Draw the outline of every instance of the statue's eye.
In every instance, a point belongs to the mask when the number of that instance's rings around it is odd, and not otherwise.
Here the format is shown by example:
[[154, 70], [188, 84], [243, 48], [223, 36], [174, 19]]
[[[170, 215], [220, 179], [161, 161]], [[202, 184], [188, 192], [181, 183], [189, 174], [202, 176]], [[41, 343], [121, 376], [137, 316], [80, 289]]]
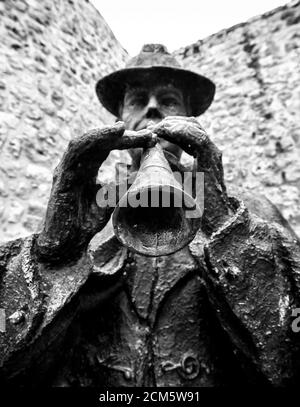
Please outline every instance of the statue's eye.
[[178, 104], [177, 100], [175, 98], [171, 97], [167, 97], [163, 98], [161, 102], [163, 106], [170, 107], [176, 107]]
[[136, 97], [135, 97], [131, 99], [129, 104], [131, 105], [129, 106], [135, 107], [144, 106], [146, 103], [145, 98], [142, 96], [138, 96]]

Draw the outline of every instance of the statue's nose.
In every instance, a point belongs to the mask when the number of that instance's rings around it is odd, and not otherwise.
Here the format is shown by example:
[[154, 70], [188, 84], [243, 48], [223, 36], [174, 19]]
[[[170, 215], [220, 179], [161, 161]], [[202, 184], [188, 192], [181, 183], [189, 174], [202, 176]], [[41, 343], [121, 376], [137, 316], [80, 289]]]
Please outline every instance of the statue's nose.
[[147, 109], [157, 109], [159, 106], [157, 99], [155, 96], [151, 96], [149, 99], [147, 107], [149, 108]]
[[155, 96], [151, 96], [148, 102], [147, 106], [147, 110], [146, 117], [149, 118], [153, 119], [157, 118], [161, 119], [162, 117], [162, 115], [159, 108], [159, 104]]

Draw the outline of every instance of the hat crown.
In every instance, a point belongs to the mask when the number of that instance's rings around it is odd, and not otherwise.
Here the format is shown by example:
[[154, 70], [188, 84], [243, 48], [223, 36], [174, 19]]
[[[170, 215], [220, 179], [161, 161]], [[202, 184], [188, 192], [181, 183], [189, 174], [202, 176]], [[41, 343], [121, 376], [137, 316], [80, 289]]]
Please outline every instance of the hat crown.
[[169, 54], [169, 53], [166, 47], [162, 44], [156, 44], [150, 43], [152, 44], [147, 44], [143, 45], [141, 52], [161, 53], [165, 54]]
[[181, 68], [180, 64], [175, 57], [170, 54], [165, 46], [161, 44], [145, 44], [139, 54], [128, 61], [126, 68], [150, 67], [159, 66], [164, 66], [172, 68]]

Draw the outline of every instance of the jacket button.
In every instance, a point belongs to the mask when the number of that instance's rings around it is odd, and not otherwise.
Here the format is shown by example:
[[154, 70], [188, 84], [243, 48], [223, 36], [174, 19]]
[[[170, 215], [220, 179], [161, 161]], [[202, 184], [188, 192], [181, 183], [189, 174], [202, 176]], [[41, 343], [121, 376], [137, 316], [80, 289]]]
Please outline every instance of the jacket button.
[[13, 313], [13, 314], [8, 317], [10, 318], [8, 318], [11, 323], [15, 325], [25, 321], [25, 312], [22, 310], [17, 310], [17, 311]]
[[183, 378], [189, 379], [193, 379], [195, 378], [199, 375], [200, 371], [200, 365], [199, 361], [195, 355], [191, 353], [187, 353], [182, 356], [180, 369], [179, 367], [178, 372]]
[[128, 370], [125, 370], [123, 373], [124, 377], [127, 381], [132, 380], [132, 372]]

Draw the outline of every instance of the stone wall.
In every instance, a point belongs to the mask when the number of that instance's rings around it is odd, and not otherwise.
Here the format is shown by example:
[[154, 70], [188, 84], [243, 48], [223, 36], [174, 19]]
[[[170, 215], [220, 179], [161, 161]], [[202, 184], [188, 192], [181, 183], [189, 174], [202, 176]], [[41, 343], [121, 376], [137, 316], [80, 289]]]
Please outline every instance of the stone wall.
[[227, 184], [245, 187], [251, 190], [253, 194], [262, 193], [275, 203], [300, 237], [300, 2], [297, 1], [236, 26], [229, 28], [174, 53], [181, 60], [185, 67], [193, 69], [211, 78], [216, 84], [216, 94], [214, 102], [209, 109], [199, 120], [223, 152], [223, 159]]
[[44, 213], [51, 186], [53, 169], [57, 164], [69, 140], [89, 129], [97, 127], [104, 123], [112, 122], [113, 118], [100, 105], [95, 95], [95, 82], [103, 75], [123, 65], [127, 55], [101, 16], [90, 3], [84, 0], [0, 0], [0, 200], [0, 241], [27, 235], [36, 230]]

